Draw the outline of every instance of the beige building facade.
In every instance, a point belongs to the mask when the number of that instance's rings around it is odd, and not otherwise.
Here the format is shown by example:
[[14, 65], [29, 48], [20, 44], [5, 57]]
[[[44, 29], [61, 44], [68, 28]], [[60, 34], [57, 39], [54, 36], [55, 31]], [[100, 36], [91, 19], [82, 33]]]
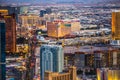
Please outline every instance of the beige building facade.
[[76, 67], [72, 67], [74, 66], [70, 67], [68, 71], [66, 72], [61, 73], [53, 72], [48, 72], [50, 71], [45, 72], [45, 80], [76, 80], [77, 76], [76, 71]]

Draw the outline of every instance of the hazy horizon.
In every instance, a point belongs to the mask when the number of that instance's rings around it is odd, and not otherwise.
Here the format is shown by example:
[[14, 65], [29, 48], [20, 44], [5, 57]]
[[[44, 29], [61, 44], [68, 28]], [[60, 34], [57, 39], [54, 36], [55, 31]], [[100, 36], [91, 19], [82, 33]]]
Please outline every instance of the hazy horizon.
[[0, 0], [0, 3], [19, 3], [17, 2], [22, 3], [55, 3], [68, 2], [75, 2], [88, 3], [92, 3], [105, 2], [110, 2], [110, 1], [114, 2], [119, 1], [120, 2], [119, 0]]

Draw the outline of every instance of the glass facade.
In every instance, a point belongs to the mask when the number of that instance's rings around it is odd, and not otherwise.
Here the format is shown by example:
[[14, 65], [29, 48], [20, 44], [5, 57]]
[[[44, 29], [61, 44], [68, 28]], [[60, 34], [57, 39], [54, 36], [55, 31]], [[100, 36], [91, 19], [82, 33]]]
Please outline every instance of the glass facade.
[[6, 45], [5, 40], [5, 23], [4, 22], [0, 22], [0, 80], [6, 80], [5, 77], [6, 68], [5, 67], [5, 43]]
[[64, 58], [62, 46], [56, 45], [42, 45], [40, 51], [40, 60], [41, 64], [40, 62], [41, 74], [41, 80], [44, 80], [44, 75], [45, 71], [58, 72], [62, 72], [64, 63], [63, 59], [64, 61]]
[[120, 32], [120, 21], [119, 23], [120, 19], [120, 12], [112, 12], [112, 39], [115, 40], [120, 40], [120, 34], [119, 36]]

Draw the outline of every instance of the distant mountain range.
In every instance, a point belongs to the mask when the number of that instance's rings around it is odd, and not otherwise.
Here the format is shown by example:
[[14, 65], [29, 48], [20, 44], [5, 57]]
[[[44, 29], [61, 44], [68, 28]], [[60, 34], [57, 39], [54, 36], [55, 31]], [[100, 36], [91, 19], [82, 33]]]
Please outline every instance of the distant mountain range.
[[83, 3], [87, 4], [88, 3], [92, 3], [105, 2], [118, 2], [119, 1], [120, 3], [120, 0], [0, 0], [1, 5], [3, 3]]

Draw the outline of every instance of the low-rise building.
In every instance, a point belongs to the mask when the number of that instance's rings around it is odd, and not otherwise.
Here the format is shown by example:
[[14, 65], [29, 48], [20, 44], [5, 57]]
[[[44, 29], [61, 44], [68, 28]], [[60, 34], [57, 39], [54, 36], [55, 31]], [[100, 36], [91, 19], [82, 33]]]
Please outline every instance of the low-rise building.
[[68, 72], [59, 73], [55, 72], [51, 72], [47, 71], [45, 73], [45, 80], [76, 80], [77, 77], [76, 72], [76, 67], [73, 67], [73, 66], [69, 68]]

